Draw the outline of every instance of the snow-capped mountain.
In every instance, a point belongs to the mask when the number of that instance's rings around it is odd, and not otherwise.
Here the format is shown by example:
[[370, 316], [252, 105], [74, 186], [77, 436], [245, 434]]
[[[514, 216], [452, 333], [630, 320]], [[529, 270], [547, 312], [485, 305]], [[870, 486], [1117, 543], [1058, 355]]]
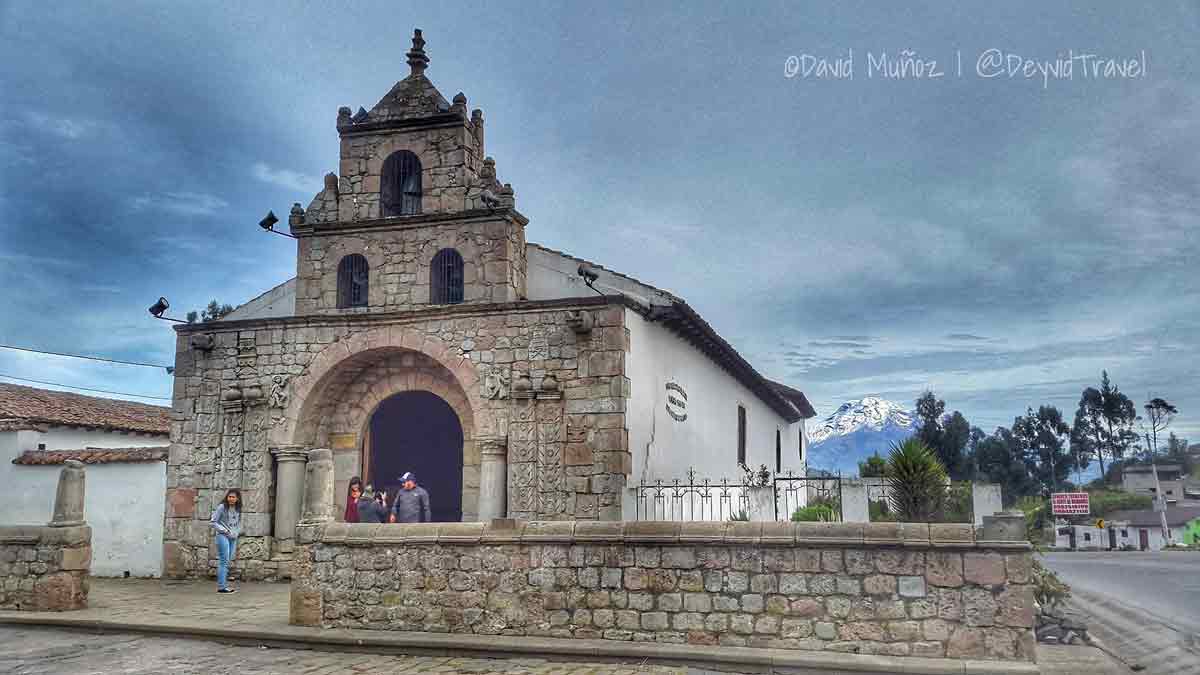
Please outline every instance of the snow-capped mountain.
[[809, 441], [808, 465], [810, 470], [823, 469], [848, 475], [857, 473], [859, 462], [876, 453], [886, 457], [892, 443], [903, 440], [915, 432], [916, 426], [913, 413], [898, 404], [875, 396], [868, 396], [861, 399], [846, 402], [808, 433]]

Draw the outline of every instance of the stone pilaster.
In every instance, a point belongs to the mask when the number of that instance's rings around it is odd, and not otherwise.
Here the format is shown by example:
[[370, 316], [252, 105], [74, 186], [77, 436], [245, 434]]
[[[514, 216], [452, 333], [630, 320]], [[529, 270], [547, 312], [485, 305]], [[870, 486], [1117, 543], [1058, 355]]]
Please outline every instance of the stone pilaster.
[[305, 467], [309, 454], [300, 446], [285, 446], [271, 449], [271, 454], [276, 458], [277, 474], [274, 525], [274, 536], [280, 540], [294, 540], [296, 526], [300, 519], [305, 491]]
[[479, 521], [487, 522], [494, 518], [505, 518], [507, 513], [506, 491], [507, 487], [507, 443], [505, 439], [489, 439], [479, 441], [481, 458], [480, 475], [479, 510]]

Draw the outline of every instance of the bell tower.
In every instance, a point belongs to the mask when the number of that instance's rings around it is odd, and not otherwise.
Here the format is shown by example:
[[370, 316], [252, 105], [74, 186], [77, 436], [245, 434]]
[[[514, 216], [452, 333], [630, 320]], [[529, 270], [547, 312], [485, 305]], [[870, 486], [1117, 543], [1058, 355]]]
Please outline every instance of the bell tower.
[[425, 75], [430, 61], [419, 28], [406, 55], [410, 74], [395, 84], [370, 111], [343, 107], [338, 109], [337, 128], [340, 138], [339, 174], [327, 174], [324, 188], [305, 209], [295, 204], [288, 222], [298, 242], [296, 311], [298, 315], [412, 310], [431, 305], [511, 302], [526, 298], [525, 227], [527, 220], [516, 209], [512, 187], [498, 182], [494, 160], [484, 154], [484, 115], [479, 108], [468, 113], [466, 96], [460, 92], [449, 103]]

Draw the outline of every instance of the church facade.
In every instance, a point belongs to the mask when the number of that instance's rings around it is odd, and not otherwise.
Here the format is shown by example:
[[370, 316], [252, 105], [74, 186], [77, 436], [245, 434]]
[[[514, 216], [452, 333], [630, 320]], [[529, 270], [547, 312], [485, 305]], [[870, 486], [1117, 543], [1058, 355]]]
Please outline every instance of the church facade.
[[528, 221], [516, 208], [514, 189], [499, 180], [495, 161], [486, 155], [483, 113], [469, 108], [463, 93], [448, 102], [424, 74], [429, 62], [419, 30], [406, 57], [411, 71], [370, 110], [339, 109], [340, 163], [307, 208], [295, 204], [287, 222], [297, 246], [296, 276], [218, 321], [178, 326], [164, 531], [164, 574], [175, 577], [209, 575], [216, 557], [207, 518], [228, 487], [243, 490], [244, 517], [238, 564], [245, 578], [288, 577], [308, 450], [330, 447], [335, 459], [337, 514], [342, 512], [348, 480], [359, 475], [378, 490], [393, 491], [401, 473], [412, 470], [430, 493], [434, 520], [487, 520], [492, 518], [621, 520], [637, 518], [635, 485], [682, 477], [691, 468], [703, 477], [737, 477], [742, 466], [804, 472], [804, 420], [816, 414], [800, 392], [765, 379], [680, 297], [628, 277], [526, 240]]

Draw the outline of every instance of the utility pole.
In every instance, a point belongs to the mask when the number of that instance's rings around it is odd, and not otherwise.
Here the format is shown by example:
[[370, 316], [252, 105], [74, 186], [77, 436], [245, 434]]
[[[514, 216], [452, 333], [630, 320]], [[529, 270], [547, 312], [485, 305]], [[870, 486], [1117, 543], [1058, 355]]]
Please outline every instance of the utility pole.
[[[1160, 514], [1161, 532], [1163, 539], [1169, 547], [1171, 543], [1171, 533], [1167, 522], [1166, 509], [1167, 506], [1164, 494], [1160, 483], [1156, 465], [1157, 448], [1156, 443], [1151, 447], [1151, 464], [1155, 485], [1155, 499], [1156, 509]], [[1148, 445], [1150, 445], [1150, 435], [1146, 435]]]

